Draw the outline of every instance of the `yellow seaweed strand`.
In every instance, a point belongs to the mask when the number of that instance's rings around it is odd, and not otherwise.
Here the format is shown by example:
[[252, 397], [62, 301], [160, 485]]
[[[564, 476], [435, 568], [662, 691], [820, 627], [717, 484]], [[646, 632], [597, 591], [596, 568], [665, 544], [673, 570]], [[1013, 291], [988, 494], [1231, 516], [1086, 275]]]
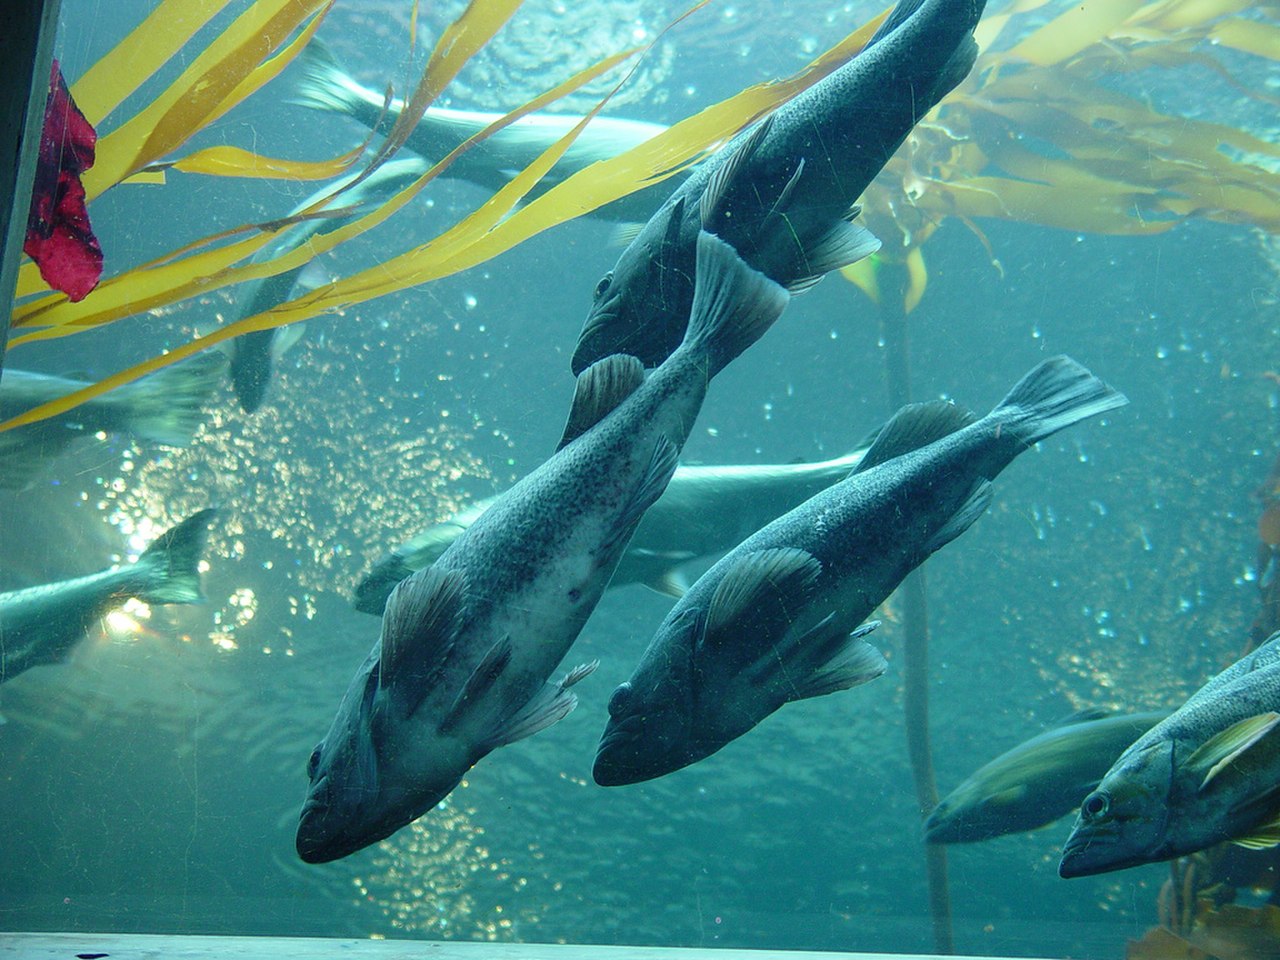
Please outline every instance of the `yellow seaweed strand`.
[[98, 141], [96, 164], [82, 178], [87, 197], [91, 200], [127, 176], [172, 151], [194, 133], [226, 101], [229, 94], [275, 46], [282, 42], [308, 17], [327, 4], [325, 0], [258, 0], [205, 49], [172, 85], [134, 117]]
[[148, 16], [111, 50], [90, 67], [70, 88], [73, 99], [90, 124], [96, 127], [121, 103], [189, 41], [194, 35], [232, 0], [162, 0]]

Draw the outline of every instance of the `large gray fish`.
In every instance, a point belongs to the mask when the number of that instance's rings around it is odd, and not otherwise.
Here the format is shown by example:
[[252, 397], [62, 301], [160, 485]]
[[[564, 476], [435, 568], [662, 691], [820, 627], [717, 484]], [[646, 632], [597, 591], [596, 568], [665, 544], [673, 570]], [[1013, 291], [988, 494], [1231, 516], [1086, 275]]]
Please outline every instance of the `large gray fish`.
[[1166, 719], [1131, 745], [1106, 773], [1097, 789], [1084, 798], [1058, 870], [1063, 878], [1085, 876], [1178, 857], [1228, 840], [1253, 849], [1280, 845], [1280, 673], [1280, 636], [1280, 632], [1210, 681]]
[[609, 719], [592, 770], [600, 785], [620, 785], [658, 777], [709, 756], [790, 701], [832, 693], [871, 680], [884, 670], [884, 660], [861, 637], [876, 626], [864, 621], [912, 569], [968, 528], [988, 507], [992, 479], [1033, 444], [1077, 422], [1123, 405], [1127, 400], [1068, 357], [1045, 360], [1024, 377], [992, 412], [981, 419], [951, 404], [935, 402], [906, 407], [885, 425], [856, 472], [757, 532], [715, 564], [670, 610], [628, 681], [616, 688], [608, 704]]
[[[841, 457], [808, 464], [720, 465], [679, 466], [661, 498], [647, 511], [617, 567], [609, 587], [640, 583], [677, 598], [688, 589], [680, 568], [687, 563], [724, 552], [762, 526], [848, 474], [861, 460], [862, 450]], [[432, 562], [498, 498], [486, 498], [430, 527], [380, 558], [355, 588], [355, 609], [380, 615], [395, 584]]]
[[200, 511], [160, 535], [134, 563], [82, 577], [0, 594], [0, 684], [34, 666], [62, 662], [85, 636], [92, 624], [133, 597], [150, 604], [190, 604], [203, 601], [198, 570], [209, 524], [217, 510], [210, 508]]
[[[577, 125], [583, 117], [565, 114], [533, 113], [514, 122], [456, 159], [444, 174], [496, 191]], [[395, 99], [384, 109], [384, 96], [366, 87], [347, 74], [326, 46], [312, 41], [301, 56], [305, 72], [297, 88], [295, 102], [316, 109], [344, 114], [383, 134], [388, 133], [405, 104]], [[531, 200], [594, 162], [614, 157], [668, 129], [664, 124], [599, 116], [593, 119], [525, 199]], [[428, 108], [406, 142], [407, 148], [434, 163], [505, 115], [501, 113], [459, 110], [434, 106]], [[616, 221], [644, 222], [657, 210], [671, 189], [672, 183], [659, 183], [593, 211], [589, 216]]]
[[978, 51], [971, 35], [986, 0], [902, 0], [862, 52], [698, 166], [664, 203], [597, 286], [594, 299], [571, 362], [576, 373], [604, 355], [621, 352], [637, 356], [648, 366], [660, 362], [681, 339], [690, 301], [694, 241], [701, 224], [730, 243], [749, 264], [795, 292], [807, 288], [828, 272], [872, 254], [880, 244], [867, 231], [848, 222], [856, 213], [855, 202], [919, 120], [970, 71]]
[[728, 246], [708, 234], [699, 241], [697, 296], [686, 342], [647, 380], [636, 358], [610, 357], [581, 377], [560, 450], [490, 507], [431, 565], [398, 584], [388, 601], [379, 640], [350, 685], [327, 736], [313, 752], [308, 768], [310, 785], [295, 844], [303, 861], [322, 862], [345, 856], [392, 834], [440, 802], [475, 763], [495, 748], [534, 734], [565, 716], [576, 702], [568, 689], [591, 669], [575, 668], [558, 682], [547, 682], [593, 610], [642, 514], [663, 492], [702, 403], [710, 379], [773, 324], [788, 299], [786, 292], [742, 263]]
[[[172, 446], [186, 446], [203, 419], [202, 407], [217, 387], [227, 360], [217, 352], [207, 351], [178, 364], [165, 368], [78, 406], [63, 414], [0, 434], [0, 488], [15, 489], [26, 485], [46, 463], [76, 441], [91, 438], [96, 432], [127, 433], [141, 439]], [[0, 418], [9, 418], [90, 385], [91, 380], [38, 373], [5, 367], [0, 377]]]
[[[344, 211], [333, 216], [305, 220], [286, 227], [277, 239], [259, 251], [252, 259], [255, 264], [273, 259], [300, 247], [318, 232], [335, 230], [368, 212], [371, 207], [388, 199], [422, 175], [430, 165], [420, 158], [400, 158], [383, 164], [364, 180], [336, 196], [319, 209]], [[276, 363], [304, 334], [304, 323], [294, 323], [286, 326], [247, 334], [235, 338], [226, 345], [233, 387], [242, 408], [248, 413], [256, 412], [264, 402]], [[295, 295], [314, 289], [318, 284], [309, 270], [315, 268], [315, 262], [247, 283], [237, 289], [237, 320], [266, 311]], [[297, 215], [359, 176], [358, 171], [327, 184], [297, 205], [290, 215]]]
[[1170, 714], [1169, 710], [1123, 715], [1105, 715], [1094, 712], [1085, 713], [1016, 746], [980, 767], [937, 804], [925, 823], [927, 843], [965, 843], [983, 841], [1007, 834], [1034, 830], [1077, 809], [1082, 798], [1095, 788], [1119, 755], [1141, 735]]

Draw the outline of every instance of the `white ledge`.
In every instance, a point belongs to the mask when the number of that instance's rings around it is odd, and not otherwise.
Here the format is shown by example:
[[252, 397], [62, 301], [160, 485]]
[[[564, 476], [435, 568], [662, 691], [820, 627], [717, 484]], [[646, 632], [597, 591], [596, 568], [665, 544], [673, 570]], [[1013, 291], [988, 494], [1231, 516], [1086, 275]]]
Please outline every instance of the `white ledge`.
[[833, 953], [827, 952], [701, 948], [516, 944], [400, 940], [144, 935], [136, 934], [0, 933], [0, 960], [208, 960], [326, 960], [330, 958], [357, 958], [361, 960], [534, 960], [727, 960], [867, 960], [993, 960], [989, 958], [963, 957], [927, 958], [922, 955]]

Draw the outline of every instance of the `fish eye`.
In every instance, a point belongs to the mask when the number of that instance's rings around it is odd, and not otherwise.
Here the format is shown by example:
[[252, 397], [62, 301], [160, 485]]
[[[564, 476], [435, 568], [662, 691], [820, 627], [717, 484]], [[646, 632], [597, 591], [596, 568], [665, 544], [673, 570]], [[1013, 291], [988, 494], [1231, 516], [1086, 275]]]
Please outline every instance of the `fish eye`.
[[320, 760], [321, 748], [318, 744], [312, 752], [307, 763], [307, 775], [309, 780], [314, 780]]
[[617, 717], [626, 712], [632, 689], [629, 681], [621, 684], [617, 687], [611, 696], [607, 706], [607, 711], [611, 717]]
[[1081, 813], [1086, 820], [1092, 820], [1105, 816], [1109, 809], [1110, 799], [1106, 792], [1096, 791], [1085, 798], [1081, 806]]
[[608, 271], [597, 284], [594, 293], [594, 299], [599, 300], [608, 290], [613, 278], [613, 271]]

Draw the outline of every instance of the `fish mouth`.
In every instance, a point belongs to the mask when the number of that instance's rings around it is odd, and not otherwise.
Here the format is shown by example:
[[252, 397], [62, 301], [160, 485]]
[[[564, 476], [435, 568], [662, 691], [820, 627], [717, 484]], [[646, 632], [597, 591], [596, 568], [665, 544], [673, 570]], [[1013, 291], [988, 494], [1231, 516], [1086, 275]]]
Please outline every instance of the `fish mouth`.
[[1143, 862], [1140, 858], [1118, 858], [1114, 856], [1117, 838], [1113, 832], [1095, 831], [1076, 831], [1068, 839], [1064, 847], [1059, 866], [1059, 877], [1066, 879], [1092, 875], [1117, 870]]
[[645, 755], [642, 748], [643, 717], [633, 716], [620, 721], [610, 721], [598, 746], [592, 770], [593, 779], [600, 786], [620, 786], [633, 784], [661, 776], [667, 769], [654, 769], [653, 757]]
[[612, 332], [620, 320], [620, 297], [615, 296], [605, 301], [592, 311], [580, 333], [571, 361], [571, 369], [575, 376], [579, 376], [592, 364], [612, 354], [619, 352], [620, 344], [613, 343]]

